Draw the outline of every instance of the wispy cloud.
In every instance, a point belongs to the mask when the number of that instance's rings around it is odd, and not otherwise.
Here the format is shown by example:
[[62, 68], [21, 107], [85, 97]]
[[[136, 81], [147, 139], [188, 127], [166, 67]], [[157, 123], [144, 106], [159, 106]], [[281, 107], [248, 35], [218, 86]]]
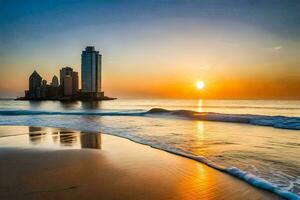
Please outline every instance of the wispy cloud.
[[280, 51], [282, 48], [282, 46], [275, 46], [271, 48], [273, 51]]

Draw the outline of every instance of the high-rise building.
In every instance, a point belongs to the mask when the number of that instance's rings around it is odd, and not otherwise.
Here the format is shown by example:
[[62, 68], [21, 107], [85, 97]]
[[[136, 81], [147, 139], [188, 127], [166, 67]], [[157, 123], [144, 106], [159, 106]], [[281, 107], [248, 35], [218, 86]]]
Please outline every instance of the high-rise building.
[[59, 88], [59, 83], [58, 78], [55, 74], [52, 79], [52, 81], [49, 88], [49, 97], [53, 99], [57, 98], [61, 95], [62, 91], [61, 93], [61, 88]]
[[37, 93], [42, 84], [42, 77], [35, 71], [34, 71], [29, 78], [29, 90], [25, 92], [25, 96], [28, 98], [37, 98]]
[[56, 75], [54, 75], [52, 79], [51, 86], [54, 87], [58, 87], [59, 85], [58, 79]]
[[63, 88], [64, 86], [64, 78], [67, 74], [68, 75], [72, 76], [73, 70], [71, 67], [65, 67], [61, 69], [60, 72], [60, 83]]
[[40, 87], [42, 82], [42, 78], [36, 71], [35, 69], [34, 71], [29, 78], [29, 91], [35, 91], [37, 87]]
[[64, 95], [67, 96], [71, 96], [73, 94], [72, 91], [72, 81], [73, 83], [72, 78], [73, 77], [69, 75], [65, 75], [63, 81], [64, 79], [64, 89], [63, 87]]
[[[65, 67], [60, 70], [60, 80], [61, 86], [63, 93], [63, 95], [70, 96], [69, 89], [70, 89], [69, 87], [71, 86], [71, 95], [75, 95], [78, 91], [78, 72], [72, 71], [74, 70], [70, 67]], [[67, 80], [71, 80], [71, 84], [70, 85], [68, 81], [68, 88], [66, 89], [65, 90], [66, 85], [65, 81], [66, 77], [68, 77]]]
[[100, 52], [95, 50], [95, 47], [91, 46], [87, 46], [85, 50], [86, 51], [82, 51], [81, 60], [81, 72], [82, 78], [81, 76], [82, 88], [82, 93], [88, 94], [85, 96], [96, 97], [101, 97], [103, 96], [103, 92], [101, 92], [101, 78], [102, 58], [101, 54], [98, 53]]
[[79, 84], [78, 77], [78, 72], [73, 71], [72, 76], [72, 93], [75, 95], [78, 91], [79, 87], [78, 84], [79, 86], [78, 82]]
[[42, 86], [46, 86], [47, 84], [47, 80], [42, 80]]

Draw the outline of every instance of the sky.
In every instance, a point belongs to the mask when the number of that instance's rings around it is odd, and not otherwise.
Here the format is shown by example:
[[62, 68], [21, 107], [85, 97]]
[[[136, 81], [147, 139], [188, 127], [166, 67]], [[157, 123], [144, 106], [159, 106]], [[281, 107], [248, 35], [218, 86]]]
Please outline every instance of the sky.
[[[75, 0], [0, 0], [0, 97], [14, 97], [24, 95], [24, 90], [28, 88], [28, 77], [35, 69], [49, 83], [54, 75], [59, 75], [59, 69], [65, 66], [70, 66], [80, 73], [81, 52], [87, 45], [93, 45], [103, 55], [103, 89], [108, 96], [124, 98], [183, 98], [252, 99], [300, 99], [300, 1], [292, 0], [152, 0], [143, 1], [95, 0], [79, 1]], [[196, 89], [195, 84], [197, 80], [205, 81], [205, 88], [200, 91]]]

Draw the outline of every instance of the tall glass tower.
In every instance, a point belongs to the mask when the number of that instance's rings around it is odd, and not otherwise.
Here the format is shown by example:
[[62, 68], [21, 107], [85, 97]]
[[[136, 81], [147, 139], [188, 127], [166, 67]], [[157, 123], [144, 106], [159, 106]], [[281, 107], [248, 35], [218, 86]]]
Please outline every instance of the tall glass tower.
[[103, 92], [101, 92], [101, 76], [102, 60], [102, 56], [103, 55], [99, 54], [99, 51], [95, 51], [95, 47], [93, 46], [87, 46], [85, 50], [86, 51], [82, 51], [81, 60], [81, 69], [82, 93], [86, 93], [87, 96], [94, 97], [99, 97], [103, 96]]

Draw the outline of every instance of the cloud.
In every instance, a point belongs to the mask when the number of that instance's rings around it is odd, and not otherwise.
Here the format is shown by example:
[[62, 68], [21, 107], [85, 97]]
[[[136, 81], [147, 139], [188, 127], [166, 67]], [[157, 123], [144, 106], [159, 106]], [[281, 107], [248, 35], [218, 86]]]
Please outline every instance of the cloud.
[[271, 48], [273, 51], [280, 51], [282, 48], [282, 46], [275, 46]]

